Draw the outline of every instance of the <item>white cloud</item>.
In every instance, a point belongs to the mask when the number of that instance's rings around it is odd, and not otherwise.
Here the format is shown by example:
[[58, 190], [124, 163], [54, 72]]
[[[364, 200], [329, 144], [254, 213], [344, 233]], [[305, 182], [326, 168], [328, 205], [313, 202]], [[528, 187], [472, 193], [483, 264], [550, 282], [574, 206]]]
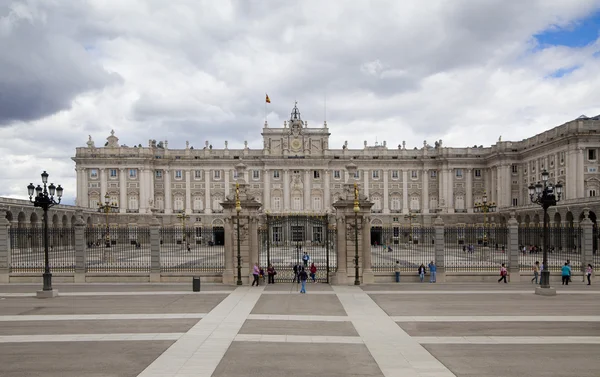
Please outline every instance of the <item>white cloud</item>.
[[[346, 139], [352, 148], [361, 148], [364, 140], [386, 142], [391, 149], [406, 140], [408, 148], [443, 139], [445, 146], [490, 145], [502, 134], [503, 140], [520, 140], [579, 116], [600, 114], [600, 94], [595, 90], [600, 84], [599, 42], [582, 48], [537, 46], [532, 35], [553, 27], [568, 27], [600, 7], [599, 1], [535, 0], [520, 2], [492, 1], [327, 1], [278, 2], [170, 0], [145, 0], [68, 2], [50, 0], [42, 2], [16, 1], [0, 7], [0, 133], [0, 162], [5, 168], [0, 176], [0, 195], [23, 197], [26, 185], [45, 169], [66, 188], [65, 195], [72, 198], [75, 188], [73, 156], [77, 147], [84, 146], [89, 133], [100, 146], [113, 128], [123, 145], [147, 145], [148, 139], [169, 140], [170, 148], [182, 148], [187, 140], [199, 148], [207, 141], [219, 148], [228, 139], [230, 148], [241, 147], [246, 139], [252, 148], [261, 148], [260, 132], [264, 119], [264, 93], [268, 93], [273, 103], [268, 106], [270, 126], [277, 127], [288, 117], [295, 99], [304, 117], [313, 126], [323, 122], [323, 99], [327, 92], [327, 120], [332, 133], [330, 145], [339, 148]], [[561, 78], [551, 77], [557, 70], [579, 67]]]

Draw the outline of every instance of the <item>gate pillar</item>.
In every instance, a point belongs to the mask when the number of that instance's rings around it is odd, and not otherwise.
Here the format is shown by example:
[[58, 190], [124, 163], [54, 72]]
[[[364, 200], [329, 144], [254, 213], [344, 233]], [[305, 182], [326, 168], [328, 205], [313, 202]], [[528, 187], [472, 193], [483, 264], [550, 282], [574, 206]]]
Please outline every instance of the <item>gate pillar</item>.
[[[358, 249], [358, 273], [359, 281], [363, 284], [374, 283], [374, 276], [371, 265], [371, 256], [370, 233], [371, 229], [370, 220], [370, 213], [373, 203], [368, 200], [366, 196], [360, 194], [358, 184], [345, 184], [345, 196], [336, 201], [333, 205], [336, 211], [336, 215], [338, 236], [337, 251], [338, 269], [334, 280], [334, 284], [354, 284], [356, 277], [356, 255]], [[354, 211], [356, 201], [358, 204], [358, 212]]]
[[[238, 252], [241, 257], [241, 279], [243, 284], [248, 284], [251, 280], [253, 264], [258, 261], [258, 212], [262, 205], [255, 198], [247, 192], [248, 185], [244, 183], [236, 183], [233, 188], [233, 193], [227, 197], [225, 202], [221, 203], [225, 214], [228, 219], [225, 224], [225, 243], [224, 247], [225, 251], [225, 269], [223, 275], [223, 284], [237, 284]], [[239, 214], [236, 209], [236, 201], [239, 199], [241, 209]]]

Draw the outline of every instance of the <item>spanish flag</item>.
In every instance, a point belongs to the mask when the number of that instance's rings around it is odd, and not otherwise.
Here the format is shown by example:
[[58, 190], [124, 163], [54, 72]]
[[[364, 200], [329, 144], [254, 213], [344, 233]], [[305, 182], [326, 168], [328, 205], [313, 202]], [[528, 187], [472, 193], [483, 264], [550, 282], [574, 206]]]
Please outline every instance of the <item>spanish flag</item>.
[[266, 95], [266, 103], [271, 103], [271, 101], [267, 93]]

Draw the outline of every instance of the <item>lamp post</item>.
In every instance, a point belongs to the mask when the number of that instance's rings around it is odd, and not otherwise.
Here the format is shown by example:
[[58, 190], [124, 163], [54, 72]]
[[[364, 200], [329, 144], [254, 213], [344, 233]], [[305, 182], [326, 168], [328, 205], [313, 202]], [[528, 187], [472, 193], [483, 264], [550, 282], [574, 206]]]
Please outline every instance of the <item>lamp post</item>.
[[236, 183], [235, 194], [235, 205], [237, 224], [237, 285], [242, 286], [241, 271], [241, 254], [240, 231], [240, 213], [242, 209], [240, 200], [239, 195], [239, 183]]
[[185, 210], [184, 208], [183, 212], [177, 215], [177, 218], [181, 221], [183, 233], [182, 238], [182, 246], [185, 250], [186, 246], [186, 220], [189, 219], [189, 216], [185, 214]]
[[[52, 276], [49, 265], [48, 232], [48, 210], [53, 206], [60, 203], [63, 192], [61, 185], [55, 186], [52, 182], [48, 187], [47, 184], [49, 174], [45, 171], [41, 174], [43, 185], [43, 189], [39, 184], [36, 188], [31, 182], [27, 187], [30, 201], [35, 205], [33, 206], [42, 208], [44, 215], [44, 262], [43, 285], [43, 291], [52, 291]], [[33, 200], [34, 190], [35, 192], [35, 197]], [[56, 195], [57, 200], [53, 197]]]
[[541, 273], [541, 288], [550, 288], [550, 272], [548, 266], [548, 224], [547, 211], [549, 207], [554, 206], [561, 200], [563, 185], [559, 182], [553, 185], [552, 183], [548, 182], [549, 174], [545, 169], [542, 173], [542, 181], [534, 185], [533, 182], [528, 188], [531, 202], [542, 206], [544, 218], [543, 229], [543, 269]]
[[111, 243], [109, 229], [109, 213], [113, 213], [118, 212], [119, 208], [115, 202], [110, 203], [110, 198], [107, 192], [104, 197], [105, 199], [104, 205], [102, 202], [98, 202], [98, 212], [105, 213], [106, 217], [106, 225], [105, 248], [111, 248]]
[[474, 204], [474, 209], [476, 213], [483, 213], [484, 218], [483, 219], [483, 246], [487, 246], [487, 233], [486, 228], [487, 212], [495, 212], [497, 207], [495, 202], [488, 203], [487, 193], [484, 191], [482, 199], [482, 202], [478, 202]]
[[354, 206], [353, 206], [355, 225], [355, 278], [354, 285], [360, 285], [359, 270], [359, 258], [358, 237], [358, 212], [360, 211], [359, 200], [359, 194], [358, 187], [357, 183], [354, 183]]

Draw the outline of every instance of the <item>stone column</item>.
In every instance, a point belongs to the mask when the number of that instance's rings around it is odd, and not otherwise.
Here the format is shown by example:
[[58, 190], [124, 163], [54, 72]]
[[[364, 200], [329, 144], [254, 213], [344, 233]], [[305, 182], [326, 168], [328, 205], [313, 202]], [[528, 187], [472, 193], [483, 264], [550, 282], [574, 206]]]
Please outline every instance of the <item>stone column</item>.
[[593, 226], [593, 222], [589, 218], [589, 208], [584, 208], [584, 218], [580, 223], [582, 230], [582, 252], [581, 267], [582, 271], [585, 271], [585, 267], [589, 264], [592, 264], [596, 270], [600, 267], [593, 265]]
[[346, 234], [346, 225], [344, 216], [341, 214], [336, 215], [336, 221], [337, 237], [336, 241], [337, 265], [337, 270], [334, 277], [334, 284], [341, 284], [339, 285], [347, 284], [348, 278], [348, 259], [347, 255]]
[[422, 211], [425, 215], [429, 213], [429, 181], [428, 183], [429, 177], [429, 170], [425, 168], [422, 172], [422, 199], [423, 203], [422, 207]]
[[190, 170], [186, 168], [185, 173], [185, 214], [187, 215], [191, 215], [192, 213], [191, 192], [191, 181]]
[[403, 197], [402, 208], [402, 212], [403, 214], [407, 214], [409, 213], [408, 200], [408, 171], [406, 170], [402, 170], [402, 193]]
[[263, 211], [269, 211], [271, 208], [270, 204], [271, 198], [270, 170], [268, 169], [264, 169], [263, 172]]
[[382, 170], [383, 178], [383, 214], [389, 214], [389, 195], [388, 178], [389, 172], [386, 168]]
[[7, 207], [3, 206], [0, 209], [0, 283], [9, 283], [10, 262], [11, 258], [10, 249], [10, 222], [6, 218]]
[[303, 210], [307, 212], [311, 211], [311, 205], [310, 201], [311, 197], [310, 192], [311, 194], [310, 174], [310, 170], [306, 169], [308, 170], [305, 170], [305, 175], [303, 187]]
[[226, 168], [225, 170], [224, 168], [224, 191], [225, 199], [228, 195], [229, 197], [231, 187], [230, 186], [230, 180], [231, 170]]
[[452, 168], [449, 168], [447, 172], [447, 179], [446, 183], [447, 185], [447, 203], [448, 213], [453, 213], [455, 212], [454, 207], [454, 178], [453, 174], [454, 172]]
[[83, 186], [82, 173], [83, 169], [78, 167], [75, 168], [76, 174], [76, 206], [82, 207], [81, 199], [83, 198]]
[[585, 198], [584, 175], [584, 151], [582, 147], [579, 147], [577, 151], [577, 157], [576, 184], [577, 182], [576, 197], [579, 198]]
[[160, 229], [161, 225], [159, 220], [154, 214], [151, 219], [150, 230], [150, 282], [161, 282], [161, 272], [160, 249]]
[[74, 228], [75, 268], [74, 283], [86, 283], [87, 255], [87, 248], [85, 235], [86, 225], [83, 219], [83, 211], [76, 211], [76, 219], [75, 224], [71, 224]]
[[438, 210], [440, 210], [444, 212], [446, 212], [446, 208], [447, 204], [445, 199], [446, 187], [444, 181], [445, 183], [445, 175], [446, 177], [445, 169], [441, 168], [443, 169], [438, 170]]
[[285, 168], [284, 172], [283, 193], [284, 199], [283, 197], [284, 203], [284, 211], [287, 212], [290, 210], [290, 187], [289, 170]]
[[325, 170], [324, 187], [324, 192], [323, 209], [326, 211], [330, 209], [331, 205], [330, 181], [330, 172], [329, 170]]
[[138, 210], [140, 214], [146, 213], [148, 203], [146, 183], [145, 176], [145, 170], [143, 167], [138, 169], [139, 194]]
[[165, 214], [171, 214], [173, 213], [172, 206], [173, 200], [172, 196], [171, 179], [171, 172], [168, 168], [163, 171], [164, 183], [164, 190], [165, 196], [164, 200], [165, 206]]
[[119, 202], [119, 212], [122, 213], [126, 213], [127, 211], [128, 206], [127, 199], [127, 182], [126, 169], [124, 168], [119, 168], [119, 175], [120, 173], [119, 180], [120, 197]]
[[101, 168], [99, 169], [100, 183], [100, 202], [104, 202], [104, 196], [106, 195], [107, 191], [107, 185], [106, 170], [105, 168]]
[[233, 223], [231, 217], [226, 217], [224, 220], [224, 259], [225, 265], [222, 279], [223, 284], [227, 284], [231, 285], [235, 283], [234, 276], [234, 253], [233, 230]]
[[472, 177], [473, 169], [469, 168], [466, 169], [466, 190], [465, 207], [468, 213], [473, 213], [473, 207], [472, 188], [473, 184], [472, 181]]
[[511, 282], [520, 282], [520, 268], [519, 261], [520, 255], [518, 233], [518, 223], [515, 217], [515, 213], [511, 211], [510, 218], [507, 223], [508, 231], [508, 240], [506, 250], [509, 254], [509, 262], [508, 269], [510, 274], [510, 278]]
[[369, 177], [370, 171], [368, 170], [364, 170], [362, 171], [363, 175], [364, 186], [362, 191], [363, 191], [364, 196], [369, 197]]
[[205, 209], [203, 213], [208, 214], [212, 213], [211, 207], [212, 209], [210, 186], [210, 178], [211, 180], [210, 173], [211, 172], [208, 168], [203, 171], [205, 182], [204, 188], [205, 196]]
[[370, 230], [371, 232], [370, 220], [371, 220], [367, 213], [362, 213], [360, 221], [362, 222], [361, 237], [362, 245], [360, 245], [362, 252], [362, 284], [370, 284], [374, 283], [374, 276], [372, 268], [372, 258], [370, 240]]
[[435, 263], [437, 267], [437, 282], [445, 282], [445, 258], [444, 251], [445, 247], [444, 234], [444, 224], [442, 218], [438, 216], [434, 222], [435, 242], [434, 248], [435, 252]]

